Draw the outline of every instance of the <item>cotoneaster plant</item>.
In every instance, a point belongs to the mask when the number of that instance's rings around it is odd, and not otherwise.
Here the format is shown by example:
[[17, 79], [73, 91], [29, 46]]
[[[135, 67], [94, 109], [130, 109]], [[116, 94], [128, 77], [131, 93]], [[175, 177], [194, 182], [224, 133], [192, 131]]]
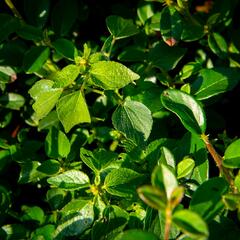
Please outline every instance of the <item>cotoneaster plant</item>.
[[[239, 5], [237, 1], [192, 1], [188, 0], [168, 1], [117, 1], [113, 3], [93, 1], [61, 0], [18, 1], [4, 0], [0, 5], [0, 62], [0, 239], [11, 239], [57, 240], [66, 239], [127, 240], [138, 239], [151, 240], [164, 239], [238, 239], [240, 234], [239, 223], [240, 195], [240, 143], [238, 129], [232, 137], [228, 125], [229, 118], [220, 107], [231, 100], [230, 94], [235, 94], [239, 88], [239, 57], [240, 51], [237, 21]], [[230, 102], [236, 108], [236, 102]]]

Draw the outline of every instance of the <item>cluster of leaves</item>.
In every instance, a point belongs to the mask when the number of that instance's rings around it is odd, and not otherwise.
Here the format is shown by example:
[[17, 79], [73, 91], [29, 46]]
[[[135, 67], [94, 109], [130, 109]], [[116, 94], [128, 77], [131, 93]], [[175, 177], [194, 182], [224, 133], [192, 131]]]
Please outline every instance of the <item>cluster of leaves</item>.
[[[149, 240], [164, 239], [239, 239], [240, 202], [240, 140], [238, 135], [229, 137], [224, 121], [227, 116], [217, 112], [219, 102], [229, 101], [226, 91], [232, 93], [240, 84], [240, 47], [235, 20], [237, 16], [238, 6], [237, 0], [204, 1], [176, 0], [152, 0], [112, 3], [111, 13], [105, 16], [106, 31], [92, 39], [81, 39], [81, 27], [90, 21], [91, 11], [96, 7], [87, 1], [67, 0], [10, 1], [6, 0], [0, 4], [5, 11], [0, 13], [0, 223], [0, 239], [113, 239], [120, 240], [143, 239]], [[101, 1], [102, 9], [107, 8], [110, 3]], [[216, 138], [211, 143], [207, 135]]]

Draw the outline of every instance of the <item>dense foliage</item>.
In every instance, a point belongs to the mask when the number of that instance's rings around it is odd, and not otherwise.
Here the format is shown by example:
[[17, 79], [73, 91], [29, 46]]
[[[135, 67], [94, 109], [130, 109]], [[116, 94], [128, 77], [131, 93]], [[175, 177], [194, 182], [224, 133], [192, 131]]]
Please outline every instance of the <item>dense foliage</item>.
[[240, 69], [239, 5], [237, 0], [208, 0], [204, 1], [178, 0], [113, 1], [81, 0], [24, 0], [16, 1], [6, 0], [0, 2], [0, 196], [0, 239], [32, 239], [36, 240], [69, 239], [163, 240], [172, 239], [240, 239], [240, 173], [240, 133], [238, 112]]

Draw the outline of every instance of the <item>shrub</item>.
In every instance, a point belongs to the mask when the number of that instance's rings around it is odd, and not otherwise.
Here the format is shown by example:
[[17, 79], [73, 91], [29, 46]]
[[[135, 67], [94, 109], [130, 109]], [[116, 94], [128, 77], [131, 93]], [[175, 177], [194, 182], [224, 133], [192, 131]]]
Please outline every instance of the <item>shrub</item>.
[[99, 2], [95, 1], [60, 0], [18, 1], [5, 0], [1, 2], [0, 25], [0, 174], [0, 235], [2, 239], [113, 239], [120, 240], [143, 239], [239, 239], [240, 179], [239, 174], [240, 160], [239, 119], [236, 115], [240, 74], [239, 68], [238, 1], [216, 1], [160, 0]]

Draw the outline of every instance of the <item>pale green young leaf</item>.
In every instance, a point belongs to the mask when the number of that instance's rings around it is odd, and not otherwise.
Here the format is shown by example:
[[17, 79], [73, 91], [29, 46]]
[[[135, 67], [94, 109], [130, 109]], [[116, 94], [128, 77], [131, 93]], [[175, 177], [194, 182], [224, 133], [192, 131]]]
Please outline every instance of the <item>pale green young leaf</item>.
[[63, 88], [68, 86], [73, 83], [78, 76], [80, 72], [80, 68], [78, 66], [71, 64], [62, 69], [62, 70], [55, 72], [48, 77], [50, 80], [54, 81], [54, 83], [53, 87], [56, 88], [62, 87]]
[[156, 166], [152, 174], [151, 179], [152, 185], [159, 188], [159, 190], [165, 193], [165, 197], [168, 199], [172, 198], [171, 197], [171, 195], [174, 190], [178, 185], [178, 183], [175, 175], [173, 171], [170, 167], [163, 164], [160, 164]]
[[122, 88], [135, 80], [137, 80], [141, 77], [125, 66], [119, 63], [112, 61], [99, 61], [99, 62], [92, 64], [90, 69], [89, 71], [91, 80], [93, 84], [105, 90], [112, 90]]
[[61, 88], [53, 88], [54, 82], [50, 80], [40, 80], [35, 83], [29, 91], [30, 96], [35, 100], [35, 102], [32, 106], [35, 112], [38, 119], [41, 119], [47, 115], [54, 107], [59, 98], [62, 93], [63, 89]]
[[140, 143], [147, 140], [151, 132], [153, 121], [150, 110], [143, 104], [139, 102], [130, 100], [131, 99], [126, 99], [122, 105], [118, 106], [118, 107], [115, 111], [112, 116], [112, 121], [115, 128], [121, 132], [128, 138], [132, 140], [137, 143]]
[[164, 107], [176, 114], [180, 119], [185, 128], [191, 132], [191, 133], [200, 134], [204, 133], [206, 129], [206, 121], [205, 114], [199, 102], [196, 100], [190, 95], [179, 90], [173, 89], [168, 89], [163, 92], [161, 96], [161, 100]]
[[90, 115], [88, 109], [86, 102], [81, 92], [82, 91], [75, 91], [75, 92], [68, 94], [61, 98], [57, 104], [57, 111], [59, 119], [63, 125], [64, 128], [66, 132], [68, 132], [76, 125], [80, 123], [90, 123], [91, 121]]
[[192, 173], [195, 166], [195, 163], [193, 159], [188, 157], [186, 158], [185, 158], [177, 164], [177, 177], [178, 179], [183, 178], [188, 176]]

